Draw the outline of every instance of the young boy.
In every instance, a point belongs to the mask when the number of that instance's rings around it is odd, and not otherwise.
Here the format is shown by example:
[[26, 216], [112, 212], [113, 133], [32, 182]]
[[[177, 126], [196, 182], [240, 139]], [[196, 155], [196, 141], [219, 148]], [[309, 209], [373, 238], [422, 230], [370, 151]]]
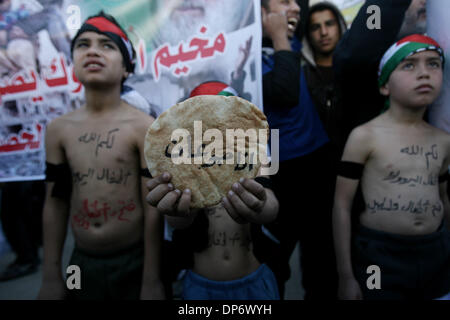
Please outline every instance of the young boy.
[[[168, 223], [174, 228], [174, 240], [182, 243], [184, 252], [193, 252], [193, 266], [184, 277], [182, 298], [186, 300], [279, 300], [279, 295], [276, 280], [270, 268], [265, 263], [261, 264], [256, 258], [253, 250], [255, 245], [251, 235], [252, 224], [256, 226], [273, 221], [276, 217], [278, 210], [278, 202], [270, 188], [270, 180], [266, 177], [258, 177], [254, 179], [243, 179], [233, 184], [232, 189], [223, 199], [221, 204], [200, 210], [189, 210], [191, 198], [190, 190], [175, 190], [174, 186], [170, 183], [171, 177], [169, 173], [164, 173], [148, 182], [149, 193], [146, 200], [158, 209], [161, 214], [165, 214]], [[195, 89], [191, 95], [206, 94], [211, 94], [215, 83], [205, 83]], [[180, 236], [177, 241], [176, 235]]]
[[70, 297], [85, 299], [131, 299], [146, 298], [161, 299], [165, 296], [159, 276], [160, 248], [162, 229], [162, 220], [156, 211], [145, 202], [145, 184], [147, 180], [141, 168], [146, 168], [143, 150], [146, 131], [153, 119], [120, 99], [122, 83], [134, 69], [134, 51], [126, 34], [114, 18], [102, 12], [96, 16], [88, 18], [72, 41], [72, 51], [75, 74], [85, 88], [86, 104], [77, 110], [54, 120], [46, 129], [47, 178], [48, 182], [46, 202], [44, 210], [44, 257], [43, 282], [39, 295], [42, 299], [65, 298], [67, 291], [61, 273], [61, 253], [66, 235], [67, 224], [70, 219], [76, 245], [70, 263], [79, 267], [81, 274], [81, 289], [70, 290]]
[[[341, 299], [433, 299], [446, 295], [450, 290], [450, 238], [448, 230], [450, 219], [450, 208], [446, 192], [450, 151], [450, 135], [427, 124], [423, 119], [426, 109], [437, 97], [442, 86], [444, 56], [440, 47], [433, 39], [420, 35], [413, 35], [404, 38], [389, 48], [381, 61], [379, 69], [379, 80], [380, 92], [389, 98], [389, 109], [369, 122], [354, 129], [348, 139], [342, 159], [336, 190], [333, 217], [334, 236], [339, 276], [339, 287], [338, 294]], [[366, 207], [359, 217], [360, 225], [355, 228], [354, 238], [351, 237], [350, 211], [353, 198], [360, 179]]]

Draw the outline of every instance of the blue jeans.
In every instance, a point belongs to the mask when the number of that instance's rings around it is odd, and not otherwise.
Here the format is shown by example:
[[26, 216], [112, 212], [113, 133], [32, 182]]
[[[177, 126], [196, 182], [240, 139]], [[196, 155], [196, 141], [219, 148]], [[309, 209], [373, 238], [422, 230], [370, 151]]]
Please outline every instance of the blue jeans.
[[183, 287], [183, 299], [186, 300], [280, 300], [276, 280], [273, 273], [267, 265], [262, 264], [257, 270], [245, 277], [239, 279], [228, 281], [213, 281], [199, 275], [189, 270], [185, 277]]

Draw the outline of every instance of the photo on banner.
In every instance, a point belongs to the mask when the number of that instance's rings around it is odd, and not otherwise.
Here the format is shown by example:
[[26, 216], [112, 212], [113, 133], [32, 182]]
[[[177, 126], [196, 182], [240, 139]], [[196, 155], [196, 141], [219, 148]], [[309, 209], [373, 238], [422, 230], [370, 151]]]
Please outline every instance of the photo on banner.
[[3, 0], [0, 5], [0, 182], [43, 179], [45, 167], [44, 136], [46, 124], [52, 119], [77, 108], [81, 103], [80, 96], [81, 86], [72, 73], [70, 54], [70, 36], [64, 15], [64, 0]]

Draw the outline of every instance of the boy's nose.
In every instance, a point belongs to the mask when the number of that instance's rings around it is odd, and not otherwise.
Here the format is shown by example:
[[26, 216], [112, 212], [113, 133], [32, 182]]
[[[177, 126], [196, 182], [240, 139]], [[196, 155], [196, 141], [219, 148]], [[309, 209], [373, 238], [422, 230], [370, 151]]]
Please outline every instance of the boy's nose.
[[88, 49], [86, 53], [89, 56], [96, 56], [100, 53], [98, 53], [98, 48], [96, 46], [92, 45], [88, 48]]
[[424, 78], [424, 77], [428, 78], [430, 74], [429, 75], [429, 71], [426, 65], [421, 63], [417, 66], [418, 74], [417, 72], [418, 78]]

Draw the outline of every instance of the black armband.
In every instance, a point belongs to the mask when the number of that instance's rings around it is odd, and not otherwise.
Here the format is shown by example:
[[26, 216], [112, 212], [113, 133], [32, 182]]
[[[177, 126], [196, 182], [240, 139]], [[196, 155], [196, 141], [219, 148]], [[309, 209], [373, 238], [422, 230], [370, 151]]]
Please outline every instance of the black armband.
[[149, 178], [153, 178], [148, 168], [142, 168], [144, 169], [140, 169], [140, 175], [143, 177]]
[[273, 190], [273, 184], [270, 178], [261, 176], [259, 176], [254, 179], [254, 180], [260, 184], [265, 188], [267, 188]]
[[70, 168], [68, 164], [66, 163], [59, 164], [57, 165], [46, 162], [46, 172], [45, 170], [46, 177], [46, 181], [55, 182], [50, 196], [54, 197], [59, 198], [67, 201], [70, 200], [72, 189], [72, 176]]
[[344, 161], [340, 161], [338, 168], [338, 175], [347, 178], [357, 180], [359, 180], [362, 176], [364, 168], [364, 164], [354, 162]]
[[446, 172], [439, 176], [438, 179], [439, 183], [443, 183], [447, 181], [448, 181], [450, 176], [449, 171], [446, 171]]

